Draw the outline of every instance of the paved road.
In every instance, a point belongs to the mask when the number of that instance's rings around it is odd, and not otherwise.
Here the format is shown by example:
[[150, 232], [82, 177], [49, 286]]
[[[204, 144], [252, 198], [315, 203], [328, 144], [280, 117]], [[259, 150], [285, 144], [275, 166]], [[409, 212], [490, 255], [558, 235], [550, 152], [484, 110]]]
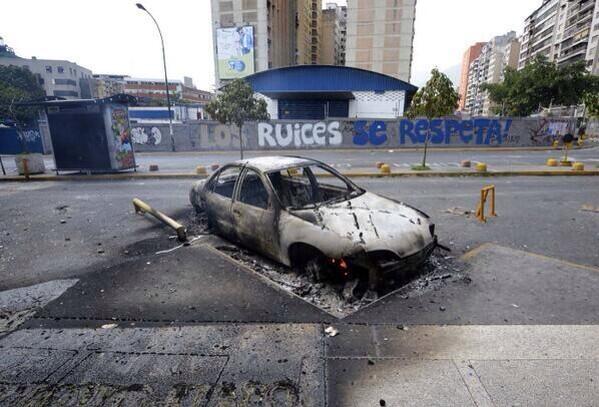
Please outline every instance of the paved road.
[[[514, 167], [514, 169], [524, 166], [544, 165], [548, 157], [559, 158], [562, 152], [554, 150], [532, 151], [479, 151], [457, 150], [434, 150], [429, 152], [428, 164], [434, 169], [443, 169], [458, 168], [461, 160], [481, 161], [487, 163], [491, 167]], [[284, 154], [294, 154], [308, 156], [325, 162], [342, 171], [347, 171], [360, 168], [373, 168], [376, 162], [387, 162], [395, 169], [409, 169], [411, 165], [420, 163], [422, 158], [422, 151], [372, 150], [366, 150], [354, 151], [350, 150], [336, 151], [315, 150], [307, 151], [284, 152]], [[136, 159], [141, 171], [147, 171], [150, 164], [157, 164], [162, 172], [193, 172], [197, 165], [209, 166], [213, 164], [224, 164], [238, 159], [240, 155], [236, 152], [191, 152], [187, 153], [136, 153]], [[599, 147], [577, 150], [570, 153], [570, 159], [584, 162], [590, 168], [594, 167], [599, 164]], [[8, 156], [3, 157], [8, 174], [15, 174], [14, 160]], [[248, 152], [245, 157], [251, 157], [278, 154], [276, 152]], [[49, 170], [54, 168], [54, 163], [52, 157], [46, 157], [46, 166]]]
[[[100, 265], [107, 266], [128, 258], [135, 254], [172, 246], [174, 242], [165, 237], [170, 233], [154, 222], [134, 215], [131, 198], [138, 197], [189, 223], [188, 194], [190, 180], [148, 180], [144, 181], [123, 181], [12, 183], [0, 184], [1, 205], [0, 222], [0, 288], [80, 275]], [[406, 201], [428, 212], [435, 220], [441, 240], [460, 253], [487, 241], [589, 265], [599, 265], [599, 252], [595, 249], [599, 237], [599, 217], [596, 213], [580, 211], [585, 202], [599, 207], [599, 179], [595, 177], [518, 177], [486, 180], [478, 178], [424, 179], [359, 179], [358, 183], [375, 192]], [[497, 186], [497, 209], [500, 216], [483, 225], [472, 218], [445, 212], [456, 207], [474, 210], [481, 186], [491, 182]]]
[[[599, 324], [599, 252], [599, 213], [580, 211], [585, 202], [599, 207], [599, 180], [595, 177], [521, 177], [486, 180], [482, 178], [358, 179], [369, 190], [404, 200], [428, 212], [434, 218], [442, 241], [453, 248], [453, 257], [468, 251], [465, 270], [435, 283], [426, 281], [421, 290], [395, 293], [341, 320], [282, 290], [204, 246], [192, 245], [158, 256], [155, 251], [176, 246], [162, 226], [133, 213], [130, 199], [137, 195], [185, 222], [191, 222], [187, 195], [189, 181], [48, 182], [44, 183], [0, 183], [0, 405], [80, 404], [91, 405], [114, 404], [219, 405], [260, 401], [278, 405], [400, 405], [545, 405], [556, 404], [592, 405], [599, 397], [596, 338]], [[491, 180], [497, 187], [499, 216], [484, 224], [449, 208], [473, 209], [481, 186]], [[332, 324], [340, 333], [328, 338], [323, 329]], [[14, 289], [46, 281], [44, 285]], [[474, 253], [469, 250], [487, 242]]]

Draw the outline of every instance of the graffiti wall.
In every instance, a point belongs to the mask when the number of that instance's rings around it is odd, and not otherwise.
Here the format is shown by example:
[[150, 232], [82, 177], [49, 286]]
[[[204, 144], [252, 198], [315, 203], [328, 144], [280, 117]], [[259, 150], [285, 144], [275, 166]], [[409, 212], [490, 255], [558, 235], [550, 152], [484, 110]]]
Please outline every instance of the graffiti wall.
[[0, 154], [20, 154], [26, 150], [31, 153], [43, 153], [43, 146], [41, 132], [36, 128], [22, 128], [20, 137], [15, 127], [0, 127]]
[[[259, 150], [288, 150], [299, 149], [344, 148], [356, 149], [420, 147], [428, 140], [431, 146], [440, 147], [548, 146], [567, 131], [575, 132], [575, 121], [570, 119], [488, 118], [481, 117], [469, 119], [443, 118], [438, 119], [360, 120], [290, 121], [276, 121], [245, 124], [243, 131], [243, 142], [246, 149]], [[239, 148], [239, 129], [215, 122], [196, 122], [175, 125], [172, 140], [167, 125], [138, 125], [132, 128], [131, 132], [136, 151], [170, 151], [173, 141], [177, 151], [231, 150]]]

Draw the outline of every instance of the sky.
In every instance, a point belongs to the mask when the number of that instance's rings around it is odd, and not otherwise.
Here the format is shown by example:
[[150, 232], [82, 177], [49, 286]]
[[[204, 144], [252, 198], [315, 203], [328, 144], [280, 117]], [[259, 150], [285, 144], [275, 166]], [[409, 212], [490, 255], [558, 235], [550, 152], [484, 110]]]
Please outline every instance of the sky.
[[[161, 52], [158, 34], [150, 17], [135, 6], [136, 0], [0, 0], [0, 34], [9, 46], [13, 47], [19, 56], [28, 58], [32, 56], [48, 59], [65, 59], [90, 69], [95, 73], [126, 74], [134, 77], [159, 78], [163, 76]], [[524, 25], [524, 19], [541, 4], [543, 0], [417, 0], [413, 69], [411, 82], [419, 86], [425, 82], [431, 69], [436, 67], [449, 74], [452, 79], [458, 78], [462, 55], [468, 46], [479, 41], [487, 41], [494, 36], [513, 30], [520, 34]], [[183, 80], [183, 76], [191, 76], [198, 88], [212, 90], [214, 86], [210, 0], [143, 0], [143, 4], [158, 20], [164, 35], [169, 79]]]

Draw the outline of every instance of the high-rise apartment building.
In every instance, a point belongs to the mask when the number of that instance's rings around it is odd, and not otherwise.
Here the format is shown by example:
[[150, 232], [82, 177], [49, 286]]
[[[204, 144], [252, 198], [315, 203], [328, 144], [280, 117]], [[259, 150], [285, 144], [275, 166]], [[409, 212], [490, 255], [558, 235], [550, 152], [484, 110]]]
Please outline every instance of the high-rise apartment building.
[[[296, 59], [296, 0], [211, 0], [215, 63], [215, 71], [217, 86], [222, 84], [222, 80], [233, 79], [271, 68], [286, 66], [294, 64]], [[242, 27], [251, 27], [243, 31]]]
[[458, 90], [460, 97], [458, 110], [464, 110], [466, 102], [466, 97], [468, 85], [469, 76], [469, 72], [470, 66], [474, 60], [480, 56], [482, 48], [485, 43], [483, 42], [478, 42], [467, 49], [463, 56], [459, 88]]
[[339, 6], [335, 3], [327, 3], [325, 8], [322, 13], [321, 35], [320, 64], [337, 65], [345, 65], [345, 57], [347, 14], [347, 8], [344, 6]]
[[521, 51], [519, 59], [519, 68], [522, 68], [537, 55], [542, 55], [559, 65], [563, 65], [584, 60], [589, 70], [596, 70], [596, 57], [599, 38], [599, 0], [544, 0], [539, 8], [532, 13], [525, 21], [525, 28], [521, 40]]
[[[322, 13], [322, 0], [295, 0], [296, 6], [296, 56], [295, 63], [299, 65], [304, 64], [320, 64], [321, 35]], [[288, 3], [294, 3], [294, 0]]]
[[490, 84], [502, 82], [505, 68], [508, 67], [517, 68], [520, 47], [515, 31], [513, 31], [504, 35], [495, 37], [490, 41], [482, 46], [480, 55], [471, 62], [468, 73], [468, 82], [463, 111], [472, 115], [491, 115], [493, 112], [493, 107], [488, 94], [482, 87], [483, 84]]
[[346, 65], [371, 70], [396, 77], [405, 81], [409, 81], [411, 76], [416, 0], [347, 0], [347, 34]]

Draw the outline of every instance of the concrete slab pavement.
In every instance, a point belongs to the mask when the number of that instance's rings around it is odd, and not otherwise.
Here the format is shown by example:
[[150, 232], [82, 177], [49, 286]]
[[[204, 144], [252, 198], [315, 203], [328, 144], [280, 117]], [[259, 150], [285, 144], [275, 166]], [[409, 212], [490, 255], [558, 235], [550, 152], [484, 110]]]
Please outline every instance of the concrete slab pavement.
[[545, 326], [411, 326], [407, 327], [371, 326], [369, 330], [372, 350], [365, 355], [358, 347], [340, 346], [335, 344], [345, 336], [363, 335], [364, 331], [355, 331], [353, 326], [339, 326], [340, 336], [326, 339], [328, 394], [328, 405], [361, 406], [367, 405], [408, 406], [434, 405], [443, 406], [452, 405], [495, 406], [532, 405], [556, 406], [565, 404], [592, 406], [599, 400], [599, 352], [596, 346], [596, 339], [599, 334], [599, 326]]
[[446, 279], [443, 287], [433, 286], [408, 294], [397, 292], [349, 316], [346, 320], [353, 323], [415, 324], [599, 324], [599, 298], [596, 294], [599, 289], [599, 268], [581, 265], [492, 244], [487, 244], [465, 256], [469, 270], [467, 274]]
[[241, 405], [258, 404], [292, 406], [301, 403], [305, 405], [322, 405], [324, 393], [322, 378], [324, 374], [322, 361], [318, 357], [323, 352], [319, 325], [255, 325], [229, 326], [218, 324], [212, 325], [169, 328], [34, 330], [17, 331], [0, 341], [0, 403], [15, 405], [55, 405], [61, 401], [68, 405], [116, 405], [125, 400], [125, 405], [153, 404], [178, 405]]

